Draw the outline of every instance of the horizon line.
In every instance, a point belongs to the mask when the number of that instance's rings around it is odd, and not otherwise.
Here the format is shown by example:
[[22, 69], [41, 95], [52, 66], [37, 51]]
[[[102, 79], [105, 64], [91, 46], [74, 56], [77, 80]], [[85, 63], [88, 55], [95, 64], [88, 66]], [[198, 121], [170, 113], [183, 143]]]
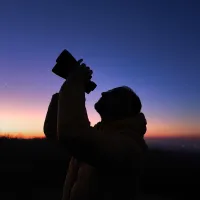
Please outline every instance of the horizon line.
[[[200, 134], [183, 135], [179, 134], [170, 135], [164, 134], [166, 135], [145, 135], [145, 139], [176, 139], [200, 139]], [[0, 133], [0, 138], [4, 138], [17, 139], [42, 139], [46, 138], [44, 134], [40, 133], [36, 134], [27, 135], [23, 133]]]

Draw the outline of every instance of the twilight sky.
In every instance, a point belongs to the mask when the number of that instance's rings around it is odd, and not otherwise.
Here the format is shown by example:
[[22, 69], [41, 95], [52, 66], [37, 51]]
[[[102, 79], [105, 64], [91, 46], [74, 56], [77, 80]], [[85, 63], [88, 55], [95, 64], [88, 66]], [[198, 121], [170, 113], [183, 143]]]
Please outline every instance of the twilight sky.
[[98, 85], [97, 89], [87, 97], [87, 107], [90, 120], [94, 125], [100, 118], [92, 107], [100, 96], [101, 92], [121, 85], [127, 85], [133, 88], [143, 101], [143, 111], [146, 115], [148, 122], [148, 131], [147, 136], [189, 136], [195, 134], [200, 135], [200, 13], [200, 2], [196, 0], [125, 0], [121, 1], [111, 0], [96, 1], [92, 0], [37, 0], [33, 1], [21, 0], [2, 0], [0, 4], [0, 128], [0, 134], [7, 132], [11, 133], [22, 132], [25, 136], [42, 134], [42, 128], [47, 108], [52, 95], [59, 90], [64, 80], [50, 72], [57, 57], [64, 48], [68, 49], [77, 59], [82, 58], [94, 71], [93, 79]]

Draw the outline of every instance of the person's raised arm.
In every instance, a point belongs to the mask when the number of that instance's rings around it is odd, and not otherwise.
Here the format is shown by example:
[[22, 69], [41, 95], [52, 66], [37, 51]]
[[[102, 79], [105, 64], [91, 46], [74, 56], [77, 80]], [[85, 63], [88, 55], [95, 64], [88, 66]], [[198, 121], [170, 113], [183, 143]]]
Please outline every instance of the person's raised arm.
[[[61, 87], [59, 94], [58, 109], [58, 131], [58, 138], [62, 137], [63, 136], [71, 134], [66, 132], [67, 130], [71, 129], [71, 127], [75, 128], [78, 127], [82, 127], [86, 128], [90, 127], [90, 123], [88, 118], [86, 109], [85, 104], [85, 83], [84, 76], [82, 76], [82, 70], [76, 70], [74, 73], [69, 76], [67, 81], [65, 81]], [[84, 67], [80, 67], [77, 69], [84, 69]]]
[[54, 93], [52, 97], [49, 105], [48, 108], [45, 119], [43, 129], [43, 131], [47, 139], [54, 140], [58, 139], [57, 138], [57, 117], [58, 103], [59, 93]]

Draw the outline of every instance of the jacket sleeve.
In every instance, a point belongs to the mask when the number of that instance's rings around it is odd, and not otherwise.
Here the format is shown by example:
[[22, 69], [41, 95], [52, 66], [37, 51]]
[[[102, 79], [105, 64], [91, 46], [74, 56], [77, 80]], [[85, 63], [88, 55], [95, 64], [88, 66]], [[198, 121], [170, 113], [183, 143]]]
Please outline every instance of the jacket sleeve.
[[138, 144], [131, 138], [123, 134], [117, 132], [113, 132], [99, 131], [92, 127], [82, 130], [84, 129], [74, 128], [73, 126], [72, 130], [68, 129], [68, 134], [62, 134], [61, 140], [71, 154], [73, 156], [79, 160], [85, 162], [94, 167], [99, 168], [109, 168], [107, 167], [115, 168], [117, 167], [124, 168], [132, 166], [133, 163], [135, 167], [140, 162], [142, 155], [142, 150]]
[[54, 140], [58, 139], [57, 138], [57, 113], [58, 105], [59, 93], [55, 93], [52, 97], [49, 105], [48, 108], [45, 119], [43, 129], [45, 135], [47, 139]]

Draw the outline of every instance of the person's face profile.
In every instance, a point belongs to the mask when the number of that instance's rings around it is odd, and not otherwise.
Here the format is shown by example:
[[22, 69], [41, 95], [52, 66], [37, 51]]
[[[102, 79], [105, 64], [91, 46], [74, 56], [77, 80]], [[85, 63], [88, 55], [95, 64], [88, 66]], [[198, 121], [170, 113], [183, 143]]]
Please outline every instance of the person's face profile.
[[96, 102], [95, 107], [96, 111], [100, 114], [105, 114], [112, 111], [114, 109], [116, 109], [120, 102], [120, 98], [119, 97], [120, 93], [119, 92], [116, 87], [116, 89], [109, 90], [105, 92], [104, 92], [101, 94], [101, 98]]

